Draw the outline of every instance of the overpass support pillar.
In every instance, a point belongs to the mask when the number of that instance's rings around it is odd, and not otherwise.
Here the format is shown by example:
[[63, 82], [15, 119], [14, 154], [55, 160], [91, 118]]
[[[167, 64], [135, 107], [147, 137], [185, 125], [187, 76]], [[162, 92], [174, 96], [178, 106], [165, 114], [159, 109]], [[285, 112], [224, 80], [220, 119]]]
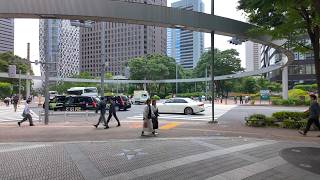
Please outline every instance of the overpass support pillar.
[[286, 66], [282, 68], [282, 95], [283, 99], [288, 99], [288, 66]]

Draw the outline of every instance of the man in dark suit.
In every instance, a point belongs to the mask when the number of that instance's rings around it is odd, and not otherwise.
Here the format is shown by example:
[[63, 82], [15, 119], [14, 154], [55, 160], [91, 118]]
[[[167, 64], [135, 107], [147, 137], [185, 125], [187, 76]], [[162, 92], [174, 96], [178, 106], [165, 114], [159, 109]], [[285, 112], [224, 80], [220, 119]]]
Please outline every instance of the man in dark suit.
[[96, 112], [97, 114], [100, 109], [100, 115], [98, 123], [93, 126], [97, 128], [102, 121], [103, 121], [105, 126], [107, 126], [107, 123], [105, 118], [106, 108], [106, 103], [103, 96], [102, 98], [101, 96], [101, 98], [96, 110]]
[[116, 110], [115, 107], [116, 105], [115, 100], [116, 99], [112, 98], [109, 100], [110, 104], [109, 111], [109, 115], [107, 121], [105, 129], [108, 129], [109, 128], [108, 124], [112, 116], [114, 116], [114, 117], [118, 123], [117, 127], [121, 126], [120, 125], [120, 122], [116, 114]]

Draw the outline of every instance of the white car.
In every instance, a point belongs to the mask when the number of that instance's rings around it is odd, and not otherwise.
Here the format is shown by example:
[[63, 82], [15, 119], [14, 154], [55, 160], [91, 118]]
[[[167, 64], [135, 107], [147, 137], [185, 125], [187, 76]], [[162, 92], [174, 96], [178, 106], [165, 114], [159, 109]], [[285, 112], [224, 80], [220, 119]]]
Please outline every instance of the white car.
[[205, 104], [201, 102], [197, 102], [189, 98], [172, 98], [168, 100], [167, 100], [163, 103], [159, 103], [157, 104], [159, 112], [160, 113], [183, 113], [189, 115], [197, 113], [202, 112], [205, 110], [204, 105]]

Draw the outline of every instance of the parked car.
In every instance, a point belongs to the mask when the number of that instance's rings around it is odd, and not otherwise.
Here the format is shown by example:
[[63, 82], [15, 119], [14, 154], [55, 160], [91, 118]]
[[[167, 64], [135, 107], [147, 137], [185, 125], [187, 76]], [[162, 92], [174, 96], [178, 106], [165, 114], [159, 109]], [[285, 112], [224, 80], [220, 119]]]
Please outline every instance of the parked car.
[[115, 99], [116, 105], [116, 107], [115, 107], [117, 111], [120, 110], [126, 110], [130, 108], [131, 108], [131, 103], [128, 97], [124, 95], [118, 95], [116, 96], [105, 96], [105, 100], [108, 102], [111, 98]]
[[167, 100], [163, 103], [159, 103], [157, 104], [158, 106], [159, 113], [183, 113], [189, 115], [205, 111], [204, 105], [205, 104], [201, 102], [197, 102], [189, 98], [172, 98], [168, 100]]

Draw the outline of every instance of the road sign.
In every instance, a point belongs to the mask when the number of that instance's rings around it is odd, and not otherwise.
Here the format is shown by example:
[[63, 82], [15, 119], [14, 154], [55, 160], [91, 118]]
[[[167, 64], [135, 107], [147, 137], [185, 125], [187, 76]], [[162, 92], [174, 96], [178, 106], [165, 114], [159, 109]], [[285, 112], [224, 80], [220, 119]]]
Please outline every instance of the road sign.
[[269, 100], [270, 96], [270, 90], [260, 90], [260, 99], [263, 100]]
[[9, 65], [8, 71], [8, 75], [10, 78], [14, 78], [16, 75], [16, 65]]

